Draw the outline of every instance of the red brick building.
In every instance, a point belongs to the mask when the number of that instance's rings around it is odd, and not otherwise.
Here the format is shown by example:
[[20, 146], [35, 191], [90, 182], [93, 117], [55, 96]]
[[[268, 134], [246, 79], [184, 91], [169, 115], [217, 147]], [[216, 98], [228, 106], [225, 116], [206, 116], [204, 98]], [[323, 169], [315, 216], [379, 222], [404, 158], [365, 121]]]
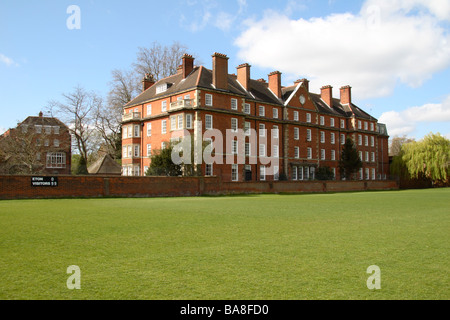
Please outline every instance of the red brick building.
[[[386, 179], [389, 172], [388, 147], [388, 137], [385, 125], [379, 124], [376, 119], [352, 103], [350, 86], [340, 87], [340, 98], [334, 98], [332, 86], [324, 86], [318, 94], [309, 91], [309, 81], [303, 78], [288, 86], [281, 86], [281, 73], [277, 71], [270, 73], [266, 79], [251, 80], [251, 65], [245, 64], [238, 66], [235, 74], [229, 74], [227, 56], [215, 52], [212, 57], [212, 69], [194, 65], [194, 57], [185, 54], [177, 74], [154, 82], [150, 76], [143, 79], [143, 92], [124, 107], [123, 124], [123, 153], [122, 162], [124, 175], [143, 175], [150, 164], [151, 152], [162, 148], [177, 134], [193, 136], [195, 140], [206, 140], [210, 128], [222, 132], [224, 140], [213, 138], [216, 158], [223, 158], [222, 163], [201, 161], [202, 175], [219, 175], [226, 181], [271, 181], [280, 179], [281, 174], [289, 180], [299, 181], [313, 179], [319, 167], [329, 167], [335, 174], [336, 179], [341, 179], [338, 167], [341, 150], [346, 138], [351, 137], [355, 142], [364, 165], [358, 176], [363, 180]], [[245, 138], [233, 137], [226, 139], [226, 133], [243, 132]], [[267, 158], [275, 159], [268, 169]]]
[[44, 117], [42, 111], [38, 117], [32, 116], [28, 117], [15, 128], [9, 130], [1, 137], [0, 142], [6, 155], [2, 165], [4, 173], [26, 173], [30, 174], [67, 175], [71, 175], [71, 137], [68, 127], [58, 119], [53, 117]]

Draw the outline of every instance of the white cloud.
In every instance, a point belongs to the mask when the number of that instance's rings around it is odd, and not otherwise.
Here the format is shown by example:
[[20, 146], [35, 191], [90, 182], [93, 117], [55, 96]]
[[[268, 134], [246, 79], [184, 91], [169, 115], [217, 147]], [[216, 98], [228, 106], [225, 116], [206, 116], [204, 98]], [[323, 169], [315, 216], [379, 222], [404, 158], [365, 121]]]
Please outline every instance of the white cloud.
[[235, 23], [245, 12], [248, 5], [246, 0], [236, 0], [237, 7], [237, 11], [232, 13], [222, 10], [221, 7], [224, 4], [214, 0], [185, 0], [185, 3], [189, 6], [191, 11], [189, 14], [185, 13], [180, 13], [180, 25], [195, 33], [196, 32], [203, 30], [209, 26], [213, 26], [223, 31], [229, 31]]
[[10, 58], [0, 53], [0, 62], [4, 63], [5, 65], [9, 67], [10, 66], [17, 66], [19, 65]]
[[438, 23], [447, 16], [446, 9], [448, 0], [422, 1], [418, 0], [408, 1], [396, 0], [395, 6], [389, 7], [392, 1], [382, 0], [369, 0], [364, 3], [359, 14], [335, 14], [320, 18], [292, 20], [285, 13], [266, 11], [262, 20], [246, 20], [245, 25], [246, 29], [234, 42], [239, 48], [239, 58], [256, 66], [278, 70], [286, 74], [288, 78], [308, 77], [311, 81], [311, 88], [316, 91], [322, 86], [330, 84], [336, 87], [349, 84], [354, 88], [353, 95], [357, 98], [369, 98], [386, 96], [392, 93], [396, 83], [401, 82], [413, 87], [419, 86], [436, 72], [444, 69], [450, 65], [450, 33]]
[[420, 124], [442, 123], [448, 122], [450, 125], [450, 95], [441, 103], [437, 104], [427, 104], [420, 106], [412, 107], [399, 112], [395, 111], [384, 112], [379, 118], [379, 122], [387, 124], [390, 136], [400, 136], [412, 134]]

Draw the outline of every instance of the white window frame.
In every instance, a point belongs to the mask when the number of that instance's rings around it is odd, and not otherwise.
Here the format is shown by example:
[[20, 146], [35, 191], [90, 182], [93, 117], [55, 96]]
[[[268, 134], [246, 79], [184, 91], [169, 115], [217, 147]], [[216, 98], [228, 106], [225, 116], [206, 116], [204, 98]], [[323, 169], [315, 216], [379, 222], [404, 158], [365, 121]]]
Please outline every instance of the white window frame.
[[307, 141], [310, 142], [312, 141], [312, 133], [311, 129], [307, 129]]
[[279, 115], [278, 113], [278, 109], [277, 108], [273, 108], [273, 117], [274, 119], [278, 119]]
[[262, 157], [266, 157], [266, 145], [264, 144], [259, 144], [259, 156]]
[[266, 135], [266, 133], [265, 124], [259, 124], [259, 136], [261, 137], [265, 137]]
[[299, 140], [300, 136], [299, 132], [299, 128], [298, 127], [294, 127], [294, 140]]
[[309, 147], [307, 149], [307, 158], [308, 160], [312, 159], [312, 149], [313, 148]]
[[206, 130], [210, 130], [213, 129], [213, 116], [211, 115], [205, 115], [205, 128]]
[[324, 116], [320, 116], [320, 125], [323, 126], [325, 125], [325, 117]]
[[300, 148], [298, 147], [294, 147], [294, 155], [295, 159], [299, 159], [300, 157]]
[[231, 118], [231, 131], [233, 132], [237, 132], [238, 130], [238, 119], [236, 118]]
[[232, 164], [231, 173], [231, 178], [233, 182], [238, 181], [239, 181], [238, 166], [238, 164]]
[[192, 129], [192, 114], [186, 114], [186, 128], [188, 129]]
[[162, 112], [166, 112], [167, 110], [167, 101], [165, 100], [161, 102], [161, 110]]
[[209, 163], [205, 164], [205, 176], [213, 176], [213, 164], [207, 164]]
[[326, 132], [322, 131], [320, 133], [320, 141], [321, 143], [325, 143], [326, 139], [325, 141], [326, 137], [325, 139], [325, 133]]
[[150, 104], [151, 105], [147, 105], [146, 109], [147, 107], [147, 116], [151, 116], [152, 112], [152, 105]]
[[326, 153], [325, 149], [321, 149], [321, 160], [326, 160]]
[[263, 106], [259, 106], [259, 115], [260, 117], [264, 117], [265, 115], [265, 107]]
[[166, 134], [167, 132], [167, 120], [162, 120], [161, 125], [161, 132], [162, 134]]
[[177, 118], [178, 122], [177, 120], [178, 129], [180, 129], [178, 130], [183, 129], [184, 122], [183, 115], [178, 115]]
[[151, 157], [151, 150], [152, 152], [151, 144], [147, 144], [147, 157]]
[[208, 106], [213, 106], [213, 98], [212, 94], [205, 94], [205, 105]]
[[266, 166], [262, 165], [260, 167], [260, 181], [266, 181]]
[[238, 100], [234, 98], [231, 98], [231, 110], [238, 110]]
[[336, 160], [336, 152], [333, 148], [333, 150], [331, 150], [331, 160], [334, 161]]
[[306, 121], [307, 123], [311, 123], [312, 122], [311, 115], [310, 113], [306, 113]]
[[237, 155], [238, 153], [238, 145], [239, 145], [237, 140], [232, 140], [232, 146], [231, 151], [233, 155]]
[[333, 144], [334, 146], [335, 142], [335, 133], [332, 132], [330, 135], [330, 140], [332, 145]]
[[298, 111], [294, 111], [293, 114], [293, 120], [295, 121], [299, 121], [299, 112]]
[[152, 125], [151, 123], [147, 123], [147, 137], [151, 137], [152, 135]]
[[335, 127], [335, 119], [334, 118], [330, 118], [330, 127]]
[[251, 108], [250, 104], [246, 103], [244, 105], [244, 113], [249, 114], [251, 113]]

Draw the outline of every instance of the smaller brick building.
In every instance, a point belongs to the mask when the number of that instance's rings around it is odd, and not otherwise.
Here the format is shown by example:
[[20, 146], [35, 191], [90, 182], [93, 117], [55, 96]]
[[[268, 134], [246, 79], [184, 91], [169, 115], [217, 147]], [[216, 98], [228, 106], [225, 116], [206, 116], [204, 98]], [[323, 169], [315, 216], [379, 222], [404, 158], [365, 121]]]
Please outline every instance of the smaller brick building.
[[2, 152], [2, 156], [0, 159], [0, 168], [3, 173], [10, 174], [45, 174], [54, 175], [71, 174], [71, 136], [68, 127], [58, 119], [53, 117], [44, 117], [41, 111], [38, 116], [31, 116], [27, 118], [15, 128], [9, 130], [2, 135], [0, 141]]

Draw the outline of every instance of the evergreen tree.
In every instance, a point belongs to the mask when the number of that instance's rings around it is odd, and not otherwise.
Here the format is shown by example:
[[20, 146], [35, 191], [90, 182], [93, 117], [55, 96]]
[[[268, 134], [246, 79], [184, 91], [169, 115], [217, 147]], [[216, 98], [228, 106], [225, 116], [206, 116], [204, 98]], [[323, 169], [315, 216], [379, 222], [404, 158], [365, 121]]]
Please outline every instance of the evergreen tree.
[[341, 158], [339, 164], [340, 171], [342, 176], [346, 178], [346, 180], [352, 180], [355, 174], [363, 166], [362, 161], [359, 156], [355, 144], [351, 138], [347, 138], [342, 150]]
[[177, 164], [173, 163], [171, 155], [172, 155], [173, 145], [168, 145], [170, 146], [166, 148], [154, 153], [151, 157], [151, 163], [149, 168], [145, 174], [148, 176], [178, 176], [182, 175], [182, 166]]

